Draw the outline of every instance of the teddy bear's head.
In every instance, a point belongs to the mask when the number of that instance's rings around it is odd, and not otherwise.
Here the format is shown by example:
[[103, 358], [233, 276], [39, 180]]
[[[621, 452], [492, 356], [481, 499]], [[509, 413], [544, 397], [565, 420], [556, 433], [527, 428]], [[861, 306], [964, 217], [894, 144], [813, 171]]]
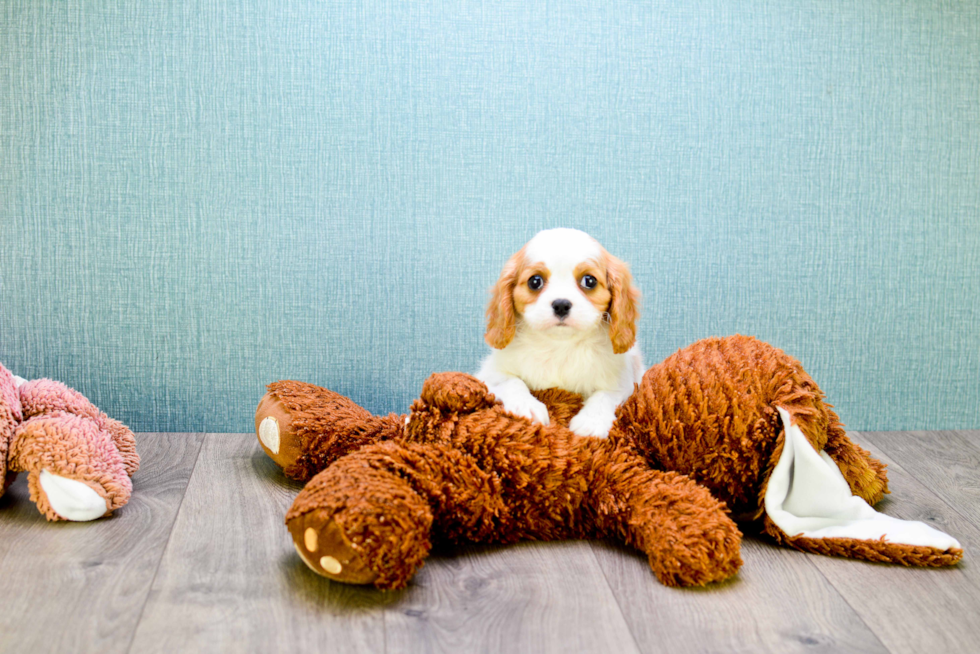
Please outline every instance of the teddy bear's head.
[[[430, 375], [423, 384], [420, 398], [413, 402], [407, 424], [407, 434], [409, 438], [431, 440], [434, 434], [447, 437], [459, 425], [462, 418], [466, 415], [466, 425], [482, 419], [488, 429], [491, 423], [501, 428], [512, 423], [525, 423], [531, 428], [533, 424], [529, 420], [506, 412], [483, 382], [469, 374], [458, 372], [445, 372]], [[553, 388], [540, 391], [532, 391], [532, 395], [547, 406], [552, 427], [567, 427], [569, 422], [584, 405], [581, 395], [561, 389]]]

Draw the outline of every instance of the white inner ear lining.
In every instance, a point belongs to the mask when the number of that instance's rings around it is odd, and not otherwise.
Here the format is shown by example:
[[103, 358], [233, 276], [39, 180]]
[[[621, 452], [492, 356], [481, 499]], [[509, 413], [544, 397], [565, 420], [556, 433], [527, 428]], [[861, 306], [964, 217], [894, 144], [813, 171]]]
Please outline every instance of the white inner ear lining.
[[801, 536], [814, 539], [827, 538], [846, 538], [876, 541], [882, 539], [889, 543], [931, 547], [944, 550], [961, 547], [956, 539], [921, 522], [902, 520], [875, 511], [865, 500], [852, 494], [849, 485], [835, 462], [823, 451], [817, 453], [799, 427], [793, 423], [790, 413], [782, 407], [777, 407], [784, 427], [784, 447], [767, 486], [764, 501], [766, 512], [776, 525], [790, 537]]

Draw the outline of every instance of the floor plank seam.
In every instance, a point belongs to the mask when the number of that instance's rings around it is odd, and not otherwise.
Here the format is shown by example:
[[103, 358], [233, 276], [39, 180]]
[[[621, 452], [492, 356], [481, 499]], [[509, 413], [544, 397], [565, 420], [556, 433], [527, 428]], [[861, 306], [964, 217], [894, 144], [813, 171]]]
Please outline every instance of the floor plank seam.
[[630, 625], [629, 620], [622, 607], [619, 597], [610, 583], [608, 576], [595, 550], [595, 544], [590, 541], [589, 547], [596, 564], [600, 571], [613, 599], [614, 599], [624, 624], [633, 642], [637, 652], [642, 652], [644, 651]]
[[390, 608], [386, 607], [383, 612], [382, 617], [382, 651], [387, 654], [388, 650], [388, 618], [390, 614]]
[[876, 640], [885, 652], [893, 652], [886, 644], [872, 626], [851, 603], [832, 580], [814, 563], [812, 557], [820, 555], [803, 552], [799, 552], [800, 555], [806, 557], [806, 564], [817, 571], [819, 576], [824, 579], [842, 601], [852, 612], [854, 616], [867, 630]]
[[969, 524], [980, 530], [980, 524], [975, 519], [961, 511], [955, 502], [938, 492], [913, 473], [909, 472], [903, 467], [907, 474], [916, 481], [924, 486], [928, 493], [947, 506], [950, 510]]
[[131, 652], [138, 631], [141, 623], [161, 566], [172, 540], [174, 528], [179, 518], [187, 492], [194, 475], [204, 445], [210, 434], [205, 433], [201, 439], [194, 459], [194, 463], [192, 467], [171, 524], [166, 543], [162, 549], [151, 579], [150, 584], [134, 626], [130, 639], [126, 649], [127, 654]]
[[[891, 462], [886, 464], [891, 468], [893, 467], [914, 480], [922, 487], [923, 491], [933, 497], [938, 503], [943, 505], [956, 515], [962, 518], [969, 524], [976, 526], [972, 520], [958, 509], [957, 504], [936, 491], [927, 481], [922, 479], [892, 456], [886, 445], [882, 445], [882, 440], [873, 436], [869, 437], [868, 432], [854, 432], [858, 442], [863, 439], [884, 453]], [[871, 624], [861, 616], [860, 612], [852, 605], [830, 577], [812, 562], [807, 562], [814, 567], [834, 589], [845, 603], [866, 626], [887, 651], [892, 652], [882, 640]], [[806, 554], [808, 558], [816, 555]]]

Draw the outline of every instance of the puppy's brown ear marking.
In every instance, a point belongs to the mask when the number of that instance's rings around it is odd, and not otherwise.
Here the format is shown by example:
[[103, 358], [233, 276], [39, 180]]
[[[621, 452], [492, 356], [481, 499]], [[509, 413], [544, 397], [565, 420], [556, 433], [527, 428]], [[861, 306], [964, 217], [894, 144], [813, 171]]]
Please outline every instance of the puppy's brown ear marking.
[[636, 321], [639, 317], [640, 307], [640, 291], [633, 285], [631, 275], [627, 264], [606, 252], [607, 283], [611, 294], [608, 312], [610, 316], [610, 326], [609, 333], [615, 354], [621, 354], [626, 352], [635, 344]]
[[491, 290], [491, 298], [488, 304], [486, 313], [487, 321], [487, 327], [485, 337], [486, 342], [495, 349], [504, 349], [513, 339], [516, 332], [516, 315], [513, 298], [513, 291], [522, 266], [524, 261], [524, 247], [507, 261], [498, 280]]

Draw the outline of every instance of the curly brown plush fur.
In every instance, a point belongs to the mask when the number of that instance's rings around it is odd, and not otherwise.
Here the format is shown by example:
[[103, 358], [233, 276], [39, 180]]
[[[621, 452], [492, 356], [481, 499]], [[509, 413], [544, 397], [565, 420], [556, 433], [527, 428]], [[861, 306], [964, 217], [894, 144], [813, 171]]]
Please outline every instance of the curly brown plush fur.
[[737, 516], [755, 519], [762, 515], [765, 483], [781, 453], [783, 428], [776, 407], [781, 406], [790, 411], [810, 443], [819, 451], [823, 449], [839, 464], [854, 493], [874, 505], [888, 492], [885, 466], [848, 440], [844, 429], [821, 390], [796, 360], [777, 348], [749, 336], [703, 339], [679, 351], [648, 370], [636, 392], [620, 408], [612, 437], [626, 437], [655, 467], [685, 473], [710, 488]]
[[[795, 359], [756, 339], [740, 336], [700, 341], [651, 368], [632, 397], [621, 406], [608, 439], [581, 438], [566, 428], [583, 403], [579, 396], [556, 389], [534, 393], [548, 408], [552, 426], [543, 426], [505, 412], [479, 380], [458, 372], [430, 376], [408, 416], [374, 416], [345, 397], [322, 388], [291, 381], [272, 383], [256, 414], [256, 428], [265, 451], [293, 478], [309, 480], [285, 519], [301, 557], [317, 573], [348, 583], [371, 583], [380, 588], [402, 587], [425, 559], [433, 540], [509, 543], [522, 539], [617, 538], [645, 552], [656, 576], [666, 585], [697, 585], [728, 578], [740, 565], [738, 530], [726, 514], [725, 503], [741, 518], [759, 520], [777, 542], [808, 551], [915, 565], [945, 565], [960, 559], [961, 551], [841, 539], [817, 540], [786, 535], [764, 515], [764, 492], [785, 441], [777, 406], [790, 410], [808, 441], [836, 461], [854, 493], [873, 504], [888, 490], [884, 467], [851, 442], [820, 390]], [[271, 449], [260, 435], [271, 419], [278, 440]]]
[[950, 565], [962, 559], [962, 549], [954, 548], [943, 551], [928, 547], [841, 538], [812, 539], [784, 534], [764, 512], [764, 497], [768, 481], [783, 448], [783, 427], [775, 407], [787, 408], [814, 450], [826, 452], [837, 465], [854, 494], [874, 506], [888, 491], [886, 466], [849, 440], [832, 406], [825, 401], [825, 396], [798, 361], [776, 348], [749, 336], [702, 339], [649, 369], [636, 392], [620, 408], [610, 438], [624, 438], [633, 444], [654, 467], [682, 472], [706, 486], [741, 519], [755, 520], [764, 517], [763, 527], [778, 543], [812, 553], [928, 567]]
[[[667, 585], [703, 584], [731, 576], [740, 565], [738, 529], [707, 490], [680, 474], [655, 471], [631, 448], [620, 447], [611, 441], [578, 437], [566, 428], [573, 411], [563, 410], [561, 404], [574, 406], [581, 400], [555, 390], [539, 394], [540, 399], [554, 409], [552, 426], [533, 425], [504, 411], [480, 381], [461, 373], [444, 373], [428, 378], [401, 437], [366, 445], [338, 459], [308, 483], [285, 518], [303, 559], [317, 572], [339, 580], [391, 588], [402, 587], [423, 562], [434, 540], [509, 543], [524, 539], [617, 538], [645, 552], [657, 577]], [[344, 406], [345, 435], [359, 431], [364, 423], [348, 419], [357, 413], [355, 406]], [[339, 453], [335, 444], [320, 442], [324, 452]], [[330, 399], [335, 409], [344, 404], [339, 396]]]

